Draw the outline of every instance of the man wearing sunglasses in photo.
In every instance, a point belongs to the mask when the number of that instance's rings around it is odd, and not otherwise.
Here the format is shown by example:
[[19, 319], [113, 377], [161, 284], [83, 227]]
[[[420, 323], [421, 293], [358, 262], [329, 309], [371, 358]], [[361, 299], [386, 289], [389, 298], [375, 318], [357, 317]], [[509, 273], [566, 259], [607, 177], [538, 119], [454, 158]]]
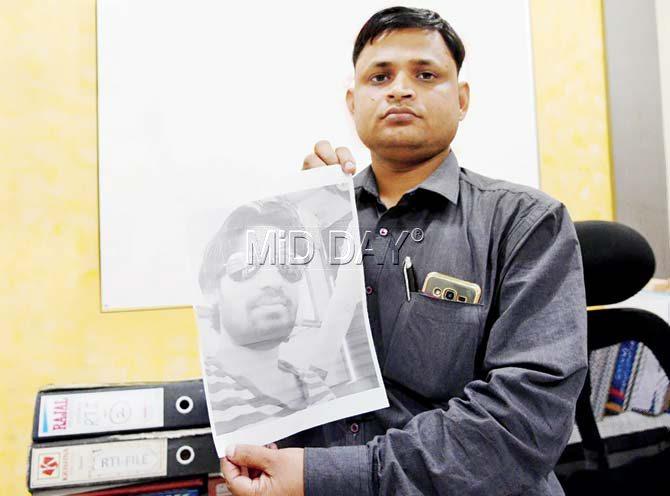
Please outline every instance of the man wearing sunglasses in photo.
[[[467, 113], [471, 88], [457, 77], [466, 53], [462, 42], [451, 26], [433, 11], [395, 7], [375, 13], [361, 29], [353, 49], [354, 85], [346, 92], [346, 102], [362, 142], [370, 149], [372, 163], [354, 177], [360, 229], [374, 233], [376, 246], [391, 246], [399, 233], [417, 228], [425, 233], [420, 243], [403, 243], [399, 259], [410, 255], [420, 288], [428, 273], [435, 272], [478, 285], [482, 291], [478, 303], [463, 303], [432, 298], [416, 292], [406, 296], [401, 267], [392, 263], [390, 247], [381, 265], [372, 256], [364, 259], [368, 315], [390, 406], [365, 415], [324, 425], [278, 443], [282, 449], [243, 445], [229, 447], [220, 467], [234, 495], [455, 495], [460, 496], [563, 495], [553, 469], [573, 430], [575, 405], [587, 372], [586, 333], [586, 306], [581, 256], [575, 230], [564, 204], [535, 189], [483, 176], [460, 166], [450, 145]], [[349, 149], [321, 141], [304, 161], [305, 168], [339, 164], [353, 174], [356, 164]], [[311, 74], [306, 60], [304, 73], [318, 84], [325, 76]], [[519, 77], [512, 71], [499, 74], [502, 79]], [[501, 176], [510, 164], [499, 163]]]
[[[288, 415], [311, 405], [336, 398], [325, 380], [328, 370], [313, 364], [297, 363], [295, 354], [286, 349], [288, 340], [295, 331], [299, 299], [299, 285], [304, 275], [304, 265], [292, 263], [289, 244], [300, 247], [299, 239], [290, 242], [284, 233], [290, 229], [301, 229], [300, 221], [292, 206], [280, 200], [250, 203], [231, 212], [206, 249], [199, 276], [201, 291], [215, 301], [209, 314], [211, 327], [219, 333], [221, 338], [220, 353], [206, 355], [207, 385], [213, 409], [213, 421], [219, 433], [229, 432], [246, 425]], [[308, 334], [318, 333], [319, 329], [309, 329]], [[265, 254], [260, 253], [264, 245], [269, 249]], [[252, 242], [256, 251], [251, 255]]]

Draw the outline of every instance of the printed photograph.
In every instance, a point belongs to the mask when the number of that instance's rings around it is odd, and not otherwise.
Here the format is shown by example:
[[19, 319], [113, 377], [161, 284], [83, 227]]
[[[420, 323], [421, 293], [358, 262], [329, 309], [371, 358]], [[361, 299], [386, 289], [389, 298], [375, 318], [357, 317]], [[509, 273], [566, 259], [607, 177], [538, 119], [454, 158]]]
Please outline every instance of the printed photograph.
[[[202, 303], [195, 307], [201, 339], [202, 358], [212, 426], [217, 436], [293, 414], [333, 400], [380, 387], [367, 318], [364, 312], [362, 267], [356, 260], [356, 228], [347, 183], [304, 190], [248, 202], [223, 212], [209, 213], [203, 222], [210, 231], [199, 260], [198, 284]], [[295, 432], [312, 426], [295, 425]], [[310, 424], [322, 423], [312, 417]]]

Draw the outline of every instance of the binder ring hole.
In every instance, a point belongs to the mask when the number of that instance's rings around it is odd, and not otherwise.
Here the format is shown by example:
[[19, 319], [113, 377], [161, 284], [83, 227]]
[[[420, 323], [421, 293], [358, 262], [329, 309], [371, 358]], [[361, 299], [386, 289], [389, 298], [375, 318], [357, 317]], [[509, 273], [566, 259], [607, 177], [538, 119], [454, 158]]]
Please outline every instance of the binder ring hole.
[[192, 447], [188, 446], [189, 445], [184, 445], [179, 448], [176, 453], [176, 458], [178, 462], [182, 465], [188, 465], [193, 461], [195, 457], [195, 453]]
[[194, 406], [194, 403], [191, 397], [185, 396], [180, 396], [176, 401], [175, 405], [178, 412], [182, 414], [187, 414], [191, 412]]

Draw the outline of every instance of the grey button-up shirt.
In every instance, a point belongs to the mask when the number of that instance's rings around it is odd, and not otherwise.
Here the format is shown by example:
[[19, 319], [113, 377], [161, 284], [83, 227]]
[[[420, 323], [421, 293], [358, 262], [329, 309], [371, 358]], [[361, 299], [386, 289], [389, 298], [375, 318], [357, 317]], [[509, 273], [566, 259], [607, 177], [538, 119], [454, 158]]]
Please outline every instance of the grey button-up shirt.
[[[587, 372], [586, 309], [581, 257], [575, 230], [564, 205], [535, 189], [488, 178], [459, 167], [453, 152], [422, 184], [405, 194], [397, 205], [387, 210], [381, 202], [372, 168], [363, 169], [354, 179], [363, 247], [369, 318], [390, 407], [359, 417], [343, 420], [309, 430], [283, 441], [280, 446], [306, 445], [304, 470], [306, 495], [438, 494], [469, 495], [550, 495], [564, 494], [552, 470], [572, 431], [575, 403]], [[414, 292], [407, 302], [402, 266], [405, 255], [411, 257], [420, 287], [428, 272], [436, 271], [479, 284], [482, 290], [480, 305], [433, 299]]]

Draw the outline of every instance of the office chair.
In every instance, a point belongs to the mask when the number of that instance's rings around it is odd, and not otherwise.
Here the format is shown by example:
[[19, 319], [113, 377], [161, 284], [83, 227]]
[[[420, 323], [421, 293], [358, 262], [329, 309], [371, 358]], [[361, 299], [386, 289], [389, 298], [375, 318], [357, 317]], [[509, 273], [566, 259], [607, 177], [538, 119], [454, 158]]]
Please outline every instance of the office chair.
[[[584, 221], [575, 223], [583, 260], [587, 306], [598, 306], [618, 303], [634, 295], [643, 288], [653, 275], [655, 268], [654, 255], [647, 241], [635, 230], [619, 223], [602, 221]], [[594, 468], [576, 471], [561, 482], [568, 496], [603, 494], [613, 495], [639, 492], [643, 487], [646, 494], [670, 494], [668, 483], [670, 479], [666, 473], [670, 468], [670, 448], [650, 457], [643, 457], [616, 468], [610, 468], [605, 441], [601, 439], [590, 402], [591, 392], [589, 375], [577, 401], [576, 421], [582, 440], [582, 447], [587, 465]], [[588, 352], [630, 340], [638, 341], [650, 348], [665, 371], [670, 377], [670, 326], [660, 317], [646, 310], [627, 308], [588, 309]]]

